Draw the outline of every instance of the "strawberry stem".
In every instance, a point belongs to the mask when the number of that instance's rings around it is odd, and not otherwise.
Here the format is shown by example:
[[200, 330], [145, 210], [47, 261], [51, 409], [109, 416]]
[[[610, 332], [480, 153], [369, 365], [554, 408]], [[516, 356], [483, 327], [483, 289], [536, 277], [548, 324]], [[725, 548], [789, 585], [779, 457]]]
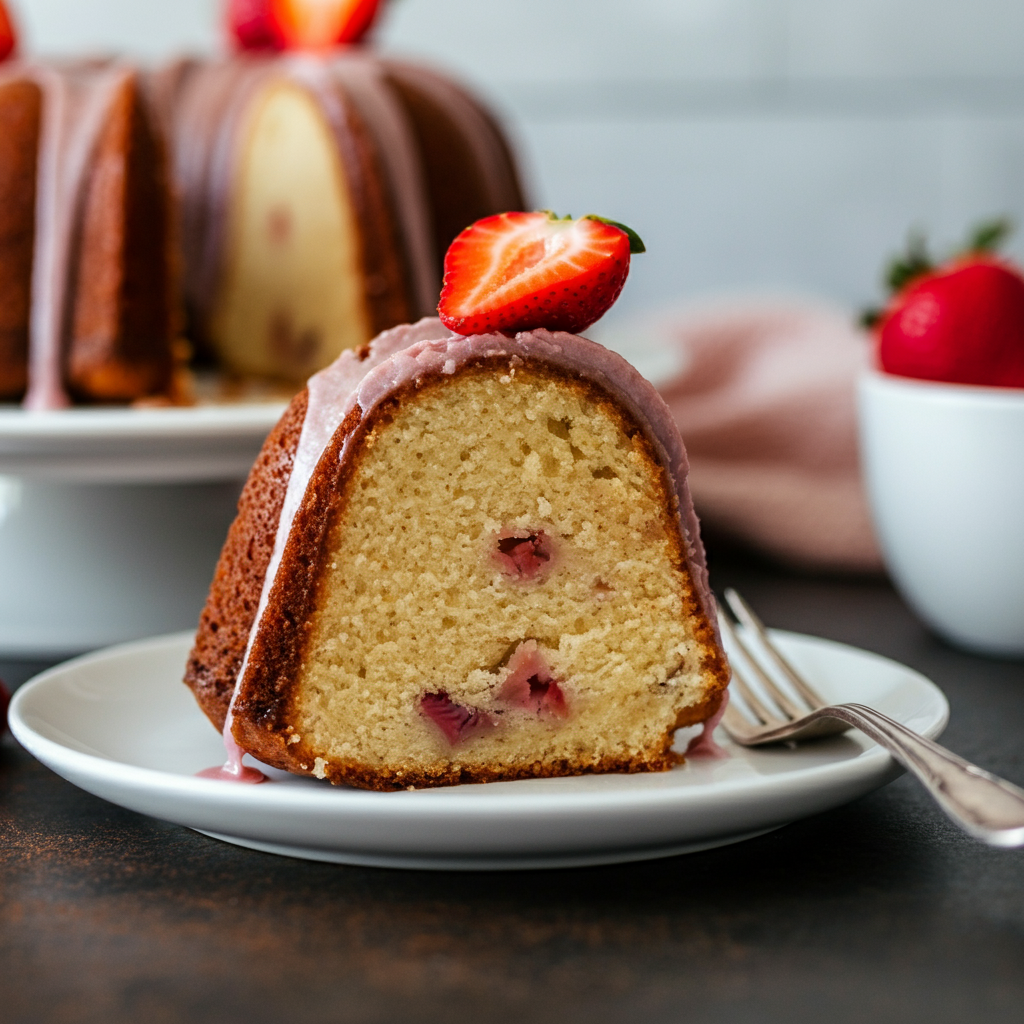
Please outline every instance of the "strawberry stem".
[[887, 267], [884, 280], [892, 294], [898, 293], [914, 279], [934, 269], [935, 264], [928, 251], [926, 236], [918, 230], [911, 230], [908, 236], [906, 253], [892, 259]]
[[[906, 251], [890, 261], [884, 274], [884, 281], [891, 297], [896, 295], [916, 279], [936, 269], [937, 265], [929, 252], [925, 233], [913, 228], [908, 235]], [[998, 217], [979, 223], [969, 231], [965, 245], [951, 254], [950, 260], [977, 254], [996, 253], [1013, 231], [1015, 226], [1009, 217]], [[880, 320], [884, 312], [882, 308], [866, 308], [858, 318], [862, 327], [871, 328]]]
[[975, 226], [969, 234], [967, 242], [961, 254], [980, 253], [992, 253], [997, 251], [1012, 233], [1015, 225], [1009, 217], [1001, 217], [983, 222]]

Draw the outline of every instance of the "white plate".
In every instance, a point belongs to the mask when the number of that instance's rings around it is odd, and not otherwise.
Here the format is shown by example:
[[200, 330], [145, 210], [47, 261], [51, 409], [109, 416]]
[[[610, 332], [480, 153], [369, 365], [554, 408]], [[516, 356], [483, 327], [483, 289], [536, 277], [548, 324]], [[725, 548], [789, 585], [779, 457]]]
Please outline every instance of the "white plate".
[[[81, 788], [130, 809], [187, 826], [243, 846], [310, 859], [364, 865], [437, 869], [522, 869], [602, 864], [667, 856], [736, 842], [851, 800], [893, 779], [900, 771], [887, 754], [857, 732], [789, 749], [745, 750], [717, 737], [732, 755], [727, 760], [696, 760], [667, 773], [547, 779], [392, 793], [375, 793], [343, 788], [267, 769], [274, 782], [255, 786], [195, 778], [195, 772], [222, 762], [221, 741], [180, 681], [192, 636], [180, 634], [129, 644], [79, 658], [44, 673], [17, 691], [10, 709], [10, 727], [20, 742], [46, 765]], [[941, 733], [949, 710], [943, 694], [923, 676], [893, 661], [836, 643], [795, 634], [775, 633], [780, 645], [828, 699], [866, 702], [930, 738]]]
[[29, 413], [15, 406], [0, 407], [0, 474], [63, 483], [174, 483], [245, 478], [268, 433], [283, 413], [286, 403], [270, 402], [178, 408], [77, 408]]

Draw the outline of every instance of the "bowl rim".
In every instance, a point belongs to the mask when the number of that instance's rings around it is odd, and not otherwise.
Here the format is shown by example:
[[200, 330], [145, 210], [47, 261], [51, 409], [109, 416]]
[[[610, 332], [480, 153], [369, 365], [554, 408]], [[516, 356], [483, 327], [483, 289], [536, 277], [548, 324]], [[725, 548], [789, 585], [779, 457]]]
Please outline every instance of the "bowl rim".
[[861, 370], [858, 379], [858, 387], [863, 391], [879, 392], [933, 401], [951, 403], [967, 403], [1024, 410], [1024, 388], [989, 385], [964, 384], [901, 376], [882, 370], [875, 366], [868, 366]]

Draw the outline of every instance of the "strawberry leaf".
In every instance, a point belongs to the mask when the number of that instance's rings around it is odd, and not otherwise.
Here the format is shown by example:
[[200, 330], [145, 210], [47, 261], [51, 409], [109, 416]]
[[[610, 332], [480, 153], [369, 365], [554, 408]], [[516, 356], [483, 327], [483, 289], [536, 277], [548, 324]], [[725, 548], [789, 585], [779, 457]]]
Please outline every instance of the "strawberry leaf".
[[934, 269], [935, 265], [928, 251], [925, 235], [918, 231], [911, 231], [908, 237], [906, 252], [890, 261], [885, 274], [885, 281], [892, 293], [897, 293], [913, 280]]
[[630, 243], [630, 253], [635, 254], [646, 253], [646, 248], [640, 236], [632, 229], [623, 223], [596, 215], [589, 214], [583, 219], [588, 219], [600, 222], [617, 228], [625, 233], [629, 239]]
[[969, 235], [966, 245], [961, 254], [982, 253], [992, 253], [997, 251], [1012, 233], [1014, 229], [1014, 223], [1007, 217], [1002, 217], [983, 222], [975, 226]]

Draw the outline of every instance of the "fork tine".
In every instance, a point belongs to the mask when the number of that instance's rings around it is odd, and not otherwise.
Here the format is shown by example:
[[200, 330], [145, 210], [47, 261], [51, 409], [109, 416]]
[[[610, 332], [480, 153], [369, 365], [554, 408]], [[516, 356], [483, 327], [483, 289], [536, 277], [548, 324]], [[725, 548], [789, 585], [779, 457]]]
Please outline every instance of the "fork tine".
[[799, 704], [776, 684], [772, 678], [762, 668], [750, 643], [733, 625], [726, 615], [720, 617], [730, 637], [742, 652], [752, 672], [765, 692], [790, 719], [801, 718], [813, 709]]
[[734, 704], [730, 703], [726, 708], [722, 719], [722, 723], [727, 733], [739, 742], [746, 743], [756, 738], [764, 727], [760, 725], [754, 725], [740, 712]]
[[724, 593], [727, 603], [738, 619], [744, 626], [757, 636], [771, 660], [813, 709], [826, 706], [827, 702], [814, 690], [781, 653], [770, 639], [761, 621], [742, 597], [733, 588], [727, 588]]
[[[764, 725], [775, 724], [783, 724], [784, 720], [777, 712], [770, 711], [767, 707], [749, 686], [741, 671], [737, 671], [737, 665], [733, 664], [732, 680], [752, 714]], [[744, 656], [744, 660], [754, 666], [755, 671], [760, 671], [753, 662], [747, 650], [728, 617], [723, 615], [719, 619], [727, 634]]]

